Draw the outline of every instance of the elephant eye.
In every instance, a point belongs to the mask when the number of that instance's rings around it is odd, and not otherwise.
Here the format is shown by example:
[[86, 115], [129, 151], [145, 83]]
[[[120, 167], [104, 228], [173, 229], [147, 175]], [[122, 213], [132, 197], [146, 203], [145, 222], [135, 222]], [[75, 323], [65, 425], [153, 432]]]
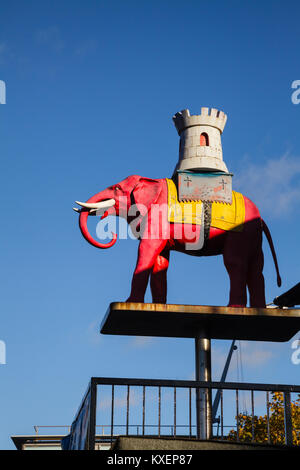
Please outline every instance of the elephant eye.
[[115, 189], [117, 191], [122, 189], [118, 186], [116, 186]]

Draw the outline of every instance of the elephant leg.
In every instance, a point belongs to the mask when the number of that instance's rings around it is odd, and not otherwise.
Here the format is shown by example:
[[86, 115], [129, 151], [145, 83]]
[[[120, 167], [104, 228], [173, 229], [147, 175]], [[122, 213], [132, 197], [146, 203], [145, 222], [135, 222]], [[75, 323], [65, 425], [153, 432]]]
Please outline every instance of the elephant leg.
[[248, 257], [247, 246], [245, 242], [239, 233], [229, 233], [224, 248], [223, 257], [225, 266], [230, 279], [230, 294], [228, 306], [235, 307], [245, 307], [247, 303], [247, 261]]
[[167, 271], [169, 264], [169, 250], [164, 250], [161, 254], [157, 256], [151, 273], [150, 284], [152, 296], [153, 303], [166, 303], [167, 299]]
[[158, 256], [164, 248], [168, 240], [154, 240], [142, 239], [139, 246], [137, 264], [133, 275], [131, 287], [131, 292], [127, 302], [144, 302], [144, 298], [148, 283], [149, 277]]
[[247, 284], [249, 292], [250, 300], [250, 307], [257, 308], [266, 308], [265, 291], [265, 285], [263, 273], [264, 259], [263, 250], [262, 252], [261, 246], [256, 252], [254, 256], [253, 255], [249, 261], [249, 265], [247, 277]]

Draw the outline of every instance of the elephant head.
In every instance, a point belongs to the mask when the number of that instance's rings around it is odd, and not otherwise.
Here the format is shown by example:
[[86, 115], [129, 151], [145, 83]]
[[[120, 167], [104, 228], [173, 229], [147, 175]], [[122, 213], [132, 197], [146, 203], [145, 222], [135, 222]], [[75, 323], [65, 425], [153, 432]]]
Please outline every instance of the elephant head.
[[162, 180], [146, 178], [136, 175], [132, 175], [120, 182], [111, 186], [89, 198], [85, 203], [77, 201], [76, 202], [82, 209], [74, 208], [75, 211], [80, 213], [79, 222], [80, 229], [83, 236], [89, 243], [98, 248], [102, 249], [111, 247], [116, 243], [117, 235], [113, 234], [112, 240], [108, 243], [102, 243], [94, 239], [90, 234], [87, 227], [87, 220], [89, 215], [101, 215], [101, 219], [111, 215], [115, 215], [126, 218], [129, 221], [136, 216], [136, 212], [129, 210], [135, 205], [142, 218], [149, 209], [150, 205], [156, 202], [161, 191], [162, 187]]

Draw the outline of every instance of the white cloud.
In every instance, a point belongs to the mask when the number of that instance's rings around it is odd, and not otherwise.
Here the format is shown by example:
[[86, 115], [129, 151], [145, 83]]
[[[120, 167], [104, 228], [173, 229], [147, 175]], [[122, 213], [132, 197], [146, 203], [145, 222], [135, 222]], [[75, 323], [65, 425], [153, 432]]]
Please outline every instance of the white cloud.
[[4, 42], [0, 42], [0, 64], [3, 64], [5, 61], [9, 52], [9, 49], [6, 42], [2, 41]]
[[242, 366], [245, 367], [255, 367], [263, 365], [270, 361], [274, 357], [274, 353], [270, 347], [262, 345], [256, 342], [252, 343], [246, 341], [242, 341], [240, 345], [237, 346], [241, 348], [241, 352]]
[[61, 51], [64, 47], [64, 42], [62, 39], [61, 34], [59, 30], [56, 26], [50, 26], [50, 27], [43, 29], [37, 31], [36, 36], [37, 41], [39, 44], [46, 45], [52, 49], [53, 50], [57, 52]]
[[1, 55], [7, 51], [7, 46], [5, 42], [1, 42], [0, 45], [0, 55]]
[[101, 339], [101, 337], [99, 333], [99, 325], [97, 321], [94, 321], [89, 324], [87, 328], [87, 333], [88, 341], [92, 344], [96, 345], [100, 343]]
[[137, 336], [133, 338], [130, 343], [130, 346], [134, 348], [143, 348], [153, 344], [154, 338], [152, 337]]
[[273, 216], [280, 216], [294, 211], [300, 201], [300, 158], [292, 156], [287, 153], [278, 158], [270, 159], [263, 164], [246, 163], [244, 168], [239, 174], [234, 177], [234, 188], [240, 191], [257, 205], [262, 214], [267, 213]]
[[[124, 386], [122, 392], [123, 390], [123, 396], [120, 396], [114, 397], [114, 408], [123, 408], [127, 406], [127, 387]], [[130, 393], [129, 398], [129, 406], [131, 407], [135, 407], [139, 405], [142, 401], [142, 396], [133, 389]], [[112, 404], [112, 397], [110, 393], [108, 396], [102, 397], [102, 398], [99, 403], [98, 407], [99, 411], [101, 409], [106, 409], [111, 408]]]
[[97, 47], [97, 43], [95, 40], [91, 39], [90, 39], [80, 43], [77, 47], [74, 52], [76, 56], [84, 57], [95, 51]]
[[[247, 368], [253, 369], [266, 364], [270, 361], [274, 359], [275, 354], [273, 349], [267, 344], [249, 341], [236, 341], [237, 350], [234, 351], [231, 360], [226, 381], [233, 381], [237, 380], [236, 375], [244, 375], [244, 377], [240, 376], [238, 381], [243, 380], [247, 381], [246, 377], [247, 375]], [[220, 380], [226, 361], [228, 354], [230, 345], [228, 342], [228, 346], [222, 348], [217, 346], [212, 349], [212, 362], [214, 375], [213, 380]]]

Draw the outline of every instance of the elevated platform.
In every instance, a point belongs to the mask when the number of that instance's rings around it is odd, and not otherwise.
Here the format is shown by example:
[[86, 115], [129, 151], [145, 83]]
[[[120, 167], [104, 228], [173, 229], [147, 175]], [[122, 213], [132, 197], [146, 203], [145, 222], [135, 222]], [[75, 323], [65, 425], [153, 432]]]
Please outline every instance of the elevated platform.
[[112, 302], [109, 306], [100, 328], [101, 334], [122, 335], [194, 338], [198, 336], [199, 331], [206, 330], [210, 339], [231, 339], [280, 342], [289, 341], [300, 329], [300, 309], [290, 309], [268, 308], [263, 309], [251, 308], [236, 308], [220, 306], [209, 306], [166, 304]]

